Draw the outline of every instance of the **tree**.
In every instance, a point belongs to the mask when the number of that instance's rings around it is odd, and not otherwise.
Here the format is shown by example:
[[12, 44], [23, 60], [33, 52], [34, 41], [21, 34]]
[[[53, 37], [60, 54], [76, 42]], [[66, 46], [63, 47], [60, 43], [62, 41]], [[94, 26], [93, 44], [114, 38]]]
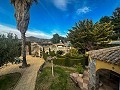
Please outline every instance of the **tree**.
[[107, 23], [100, 24], [99, 22], [94, 24], [93, 24], [92, 20], [82, 20], [84, 21], [80, 21], [73, 27], [72, 27], [71, 31], [70, 29], [67, 38], [68, 36], [68, 40], [70, 40], [73, 46], [78, 49], [88, 50], [92, 50], [96, 48], [94, 47], [98, 44], [104, 43], [108, 38], [110, 35], [111, 35], [113, 26], [112, 27], [111, 22]]
[[51, 38], [52, 43], [54, 43], [55, 44], [60, 42], [60, 36], [58, 34], [54, 34], [52, 40]]
[[19, 50], [21, 46], [20, 45], [18, 39], [16, 35], [15, 36], [11, 33], [8, 33], [7, 37], [4, 35], [0, 35], [0, 66], [1, 66], [5, 64], [7, 65], [8, 61], [9, 62], [13, 63], [14, 62], [14, 58], [17, 57], [21, 56], [20, 55], [19, 51], [20, 52]]
[[15, 9], [15, 16], [17, 23], [17, 29], [21, 32], [22, 44], [22, 54], [23, 60], [22, 67], [27, 67], [26, 56], [25, 44], [26, 40], [25, 34], [28, 28], [28, 26], [30, 18], [30, 11], [29, 13], [30, 9], [30, 8], [33, 3], [33, 2], [37, 2], [37, 0], [11, 0], [11, 2], [13, 5]]
[[114, 25], [114, 29], [113, 30], [118, 34], [120, 34], [120, 7], [118, 7], [118, 9], [117, 7], [113, 13], [112, 18], [112, 24]]
[[109, 16], [105, 16], [103, 17], [99, 20], [101, 24], [102, 23], [108, 23], [112, 20], [111, 19]]
[[66, 42], [68, 40], [64, 37], [58, 35], [60, 34], [55, 33], [57, 34], [54, 34], [52, 40], [51, 38], [52, 43], [54, 43], [55, 44], [60, 42], [61, 39], [62, 42]]

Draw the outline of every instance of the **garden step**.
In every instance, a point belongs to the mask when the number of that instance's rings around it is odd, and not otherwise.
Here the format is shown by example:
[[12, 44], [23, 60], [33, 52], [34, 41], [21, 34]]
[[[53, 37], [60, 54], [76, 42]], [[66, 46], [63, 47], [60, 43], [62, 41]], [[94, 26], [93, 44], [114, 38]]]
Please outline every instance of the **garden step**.
[[75, 73], [70, 74], [71, 79], [83, 90], [88, 90], [88, 85], [89, 81], [88, 72], [89, 71], [85, 70], [83, 76], [81, 74]]

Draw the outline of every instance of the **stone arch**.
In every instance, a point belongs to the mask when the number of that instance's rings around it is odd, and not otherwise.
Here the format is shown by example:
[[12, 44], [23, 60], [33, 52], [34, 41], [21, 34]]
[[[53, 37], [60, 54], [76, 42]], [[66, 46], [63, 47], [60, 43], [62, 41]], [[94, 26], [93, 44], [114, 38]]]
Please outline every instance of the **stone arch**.
[[120, 74], [116, 72], [115, 72], [112, 70], [107, 69], [103, 68], [101, 68], [97, 70], [96, 73], [96, 86], [97, 90], [99, 87], [99, 89], [108, 90], [120, 90]]

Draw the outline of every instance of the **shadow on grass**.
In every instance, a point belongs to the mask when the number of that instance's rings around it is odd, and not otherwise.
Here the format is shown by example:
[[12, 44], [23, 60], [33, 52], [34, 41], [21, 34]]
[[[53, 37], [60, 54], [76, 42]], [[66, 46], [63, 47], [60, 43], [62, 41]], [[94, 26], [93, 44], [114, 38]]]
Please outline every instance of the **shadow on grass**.
[[21, 74], [17, 72], [13, 73], [12, 73], [0, 76], [0, 90], [13, 90], [15, 86], [19, 80], [21, 76]]

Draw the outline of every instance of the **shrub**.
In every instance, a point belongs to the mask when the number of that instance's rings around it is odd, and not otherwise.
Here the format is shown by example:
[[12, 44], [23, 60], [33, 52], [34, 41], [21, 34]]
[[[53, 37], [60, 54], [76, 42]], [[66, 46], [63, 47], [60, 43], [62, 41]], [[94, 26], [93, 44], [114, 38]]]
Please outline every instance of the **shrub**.
[[70, 61], [69, 57], [65, 57], [64, 65], [67, 66], [71, 66], [70, 63], [69, 59]]
[[57, 55], [55, 53], [55, 51], [51, 51], [50, 50], [49, 55], [53, 57], [53, 56]]
[[55, 53], [58, 55], [63, 55], [64, 53], [64, 51], [60, 50]]
[[83, 74], [84, 70], [81, 64], [77, 64], [79, 65], [76, 65], [76, 71], [80, 73], [81, 74]]
[[53, 61], [54, 64], [59, 65], [71, 67], [75, 67], [74, 66], [79, 64], [80, 62], [82, 66], [83, 64], [83, 68], [85, 66], [84, 63], [84, 59], [80, 58], [82, 59], [71, 59], [67, 57], [65, 58], [58, 58]]
[[43, 52], [43, 57], [45, 61], [49, 55], [47, 53]]

